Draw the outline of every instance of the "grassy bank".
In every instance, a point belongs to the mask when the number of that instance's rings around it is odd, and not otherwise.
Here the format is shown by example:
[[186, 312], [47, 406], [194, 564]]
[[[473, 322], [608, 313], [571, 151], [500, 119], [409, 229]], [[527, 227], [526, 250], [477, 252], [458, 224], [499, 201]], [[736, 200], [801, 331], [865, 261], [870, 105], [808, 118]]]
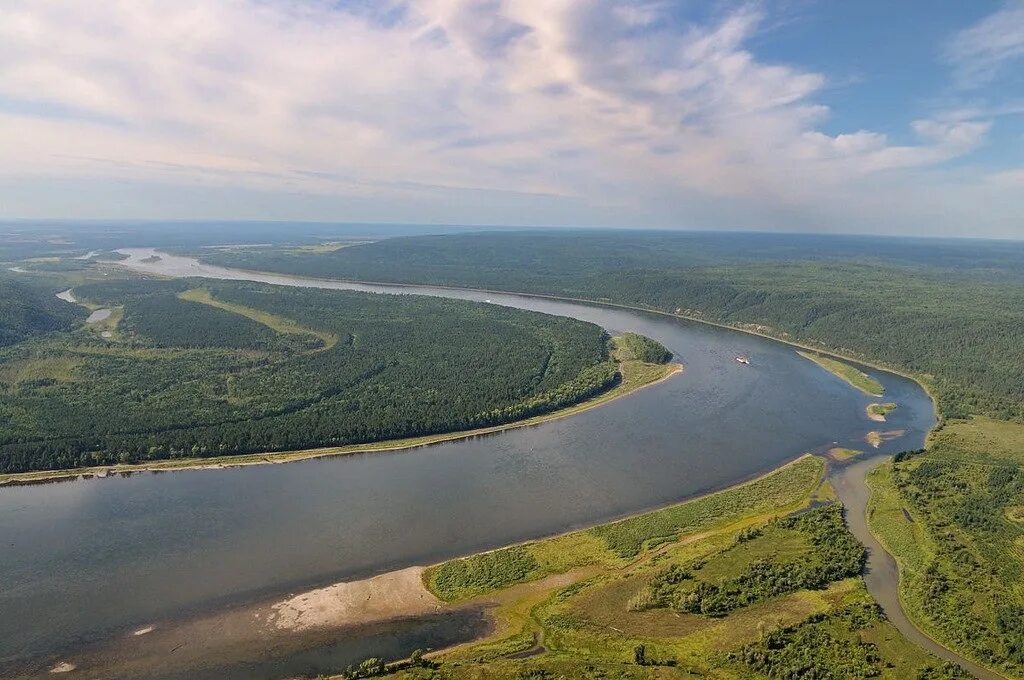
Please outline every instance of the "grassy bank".
[[850, 365], [829, 357], [814, 353], [801, 351], [797, 353], [814, 362], [848, 383], [852, 386], [868, 395], [880, 397], [885, 392], [881, 383], [861, 371]]
[[694, 500], [582, 531], [449, 561], [428, 569], [424, 577], [429, 590], [442, 600], [452, 602], [572, 569], [596, 564], [608, 566], [623, 565], [643, 551], [678, 540], [681, 534], [705, 530], [719, 523], [734, 521], [740, 517], [794, 506], [806, 500], [824, 472], [820, 459], [806, 456], [764, 477]]
[[934, 639], [983, 665], [1011, 677], [1024, 677], [1024, 590], [1020, 589], [1024, 572], [1024, 525], [1019, 520], [1018, 509], [1024, 505], [1024, 426], [982, 418], [950, 423], [935, 433], [927, 452], [878, 467], [869, 477], [872, 495], [869, 507], [869, 527], [898, 562], [900, 569], [900, 596], [908, 616]]
[[279, 452], [199, 458], [186, 458], [154, 461], [138, 464], [122, 464], [8, 474], [0, 474], [0, 485], [38, 483], [80, 477], [103, 477], [114, 474], [149, 471], [171, 471], [236, 467], [265, 464], [285, 463], [316, 458], [364, 453], [408, 450], [424, 446], [500, 432], [521, 427], [533, 426], [573, 415], [595, 408], [682, 373], [683, 367], [679, 363], [651, 364], [634, 360], [616, 362], [620, 378], [611, 389], [576, 404], [548, 413], [501, 425], [427, 436], [406, 438], [354, 445]]
[[[819, 570], [817, 566], [843, 562], [821, 553], [841, 544], [848, 547], [849, 570], [859, 570], [862, 550], [847, 532], [823, 479], [824, 463], [819, 457], [805, 456], [759, 479], [701, 498], [593, 528], [444, 563], [425, 572], [425, 584], [444, 599], [461, 603], [492, 602], [498, 627], [489, 637], [430, 656], [429, 667], [405, 667], [389, 675], [395, 678], [725, 678], [812, 677], [952, 678], [954, 672], [906, 641], [881, 616], [857, 577], [844, 570]], [[805, 675], [791, 675], [800, 667]]]

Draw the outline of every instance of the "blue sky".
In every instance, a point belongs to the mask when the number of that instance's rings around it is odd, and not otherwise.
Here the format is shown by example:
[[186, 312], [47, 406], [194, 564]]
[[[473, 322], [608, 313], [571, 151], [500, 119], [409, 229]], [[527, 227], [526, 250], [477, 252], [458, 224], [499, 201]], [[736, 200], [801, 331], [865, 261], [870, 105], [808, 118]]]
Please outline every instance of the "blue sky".
[[698, 2], [687, 0], [117, 0], [98, 4], [64, 0], [9, 0], [0, 23], [0, 218], [34, 217], [318, 220], [523, 225], [576, 225], [1024, 237], [1024, 0]]

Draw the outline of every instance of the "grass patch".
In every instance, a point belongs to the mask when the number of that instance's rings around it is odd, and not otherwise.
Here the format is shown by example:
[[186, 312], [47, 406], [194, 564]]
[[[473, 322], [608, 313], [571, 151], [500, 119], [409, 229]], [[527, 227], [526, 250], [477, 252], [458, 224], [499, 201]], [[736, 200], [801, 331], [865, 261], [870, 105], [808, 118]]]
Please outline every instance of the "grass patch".
[[878, 381], [851, 365], [823, 355], [798, 350], [799, 355], [812, 361], [845, 381], [857, 389], [871, 396], [883, 396], [884, 388]]
[[25, 383], [71, 382], [77, 379], [79, 370], [83, 363], [83, 359], [72, 356], [59, 356], [57, 357], [36, 357], [11, 360], [0, 365], [0, 383], [14, 386]]
[[890, 402], [885, 403], [874, 403], [870, 404], [866, 407], [866, 411], [869, 417], [873, 420], [884, 422], [889, 414], [897, 408], [897, 404]]
[[863, 452], [859, 450], [849, 448], [837, 447], [829, 450], [829, 454], [834, 460], [841, 461], [845, 461], [861, 455]]
[[737, 665], [772, 678], [868, 678], [888, 675], [892, 677], [914, 677], [932, 679], [969, 677], [959, 668], [930, 658], [903, 640], [896, 640], [886, 628], [881, 612], [873, 602], [862, 600], [829, 613], [816, 614], [797, 625], [781, 628], [729, 655], [729, 659]]
[[677, 540], [681, 535], [737, 521], [744, 516], [776, 512], [805, 502], [819, 482], [825, 465], [818, 457], [806, 456], [757, 480], [681, 504], [590, 529], [446, 562], [428, 569], [424, 575], [425, 585], [440, 599], [451, 602], [588, 565], [622, 565], [645, 549]]
[[207, 289], [196, 288], [187, 290], [178, 295], [179, 299], [203, 304], [239, 315], [268, 327], [278, 333], [296, 335], [311, 335], [320, 339], [323, 343], [323, 349], [330, 349], [338, 343], [338, 336], [332, 333], [300, 325], [295, 321], [257, 309], [239, 304], [226, 302], [215, 299]]
[[921, 573], [930, 559], [930, 551], [927, 547], [927, 537], [903, 504], [898, 490], [893, 483], [893, 468], [891, 463], [883, 463], [869, 473], [866, 480], [871, 491], [871, 495], [867, 510], [868, 520], [872, 532], [879, 540], [890, 554], [897, 556], [901, 571], [905, 573]]
[[591, 530], [604, 540], [612, 551], [623, 558], [635, 556], [646, 547], [676, 540], [683, 533], [698, 531], [719, 522], [735, 519], [747, 514], [756, 514], [798, 503], [806, 498], [820, 479], [824, 465], [817, 457], [806, 456], [793, 463], [754, 481], [659, 511], [648, 513], [596, 528]]
[[613, 338], [614, 348], [613, 356], [619, 361], [630, 361], [635, 360], [653, 364], [665, 364], [672, 358], [672, 352], [656, 341], [635, 333], [628, 332]]
[[848, 530], [843, 520], [841, 506], [833, 504], [816, 508], [797, 516], [773, 520], [763, 527], [749, 527], [738, 533], [734, 544], [710, 558], [687, 563], [674, 562], [654, 576], [631, 602], [631, 610], [662, 608], [714, 617], [722, 617], [735, 610], [801, 589], [820, 589], [829, 583], [859, 574], [867, 557], [864, 550]]
[[448, 561], [430, 570], [426, 582], [431, 591], [448, 601], [456, 600], [501, 588], [533, 578], [540, 572], [540, 565], [526, 546], [514, 546], [504, 549], [475, 555], [461, 559]]

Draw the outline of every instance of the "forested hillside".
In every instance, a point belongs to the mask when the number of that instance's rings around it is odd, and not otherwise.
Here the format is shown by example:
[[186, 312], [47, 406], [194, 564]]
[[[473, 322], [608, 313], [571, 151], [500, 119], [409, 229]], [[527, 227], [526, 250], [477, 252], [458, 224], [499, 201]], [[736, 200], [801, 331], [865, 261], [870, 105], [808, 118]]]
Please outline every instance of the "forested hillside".
[[615, 364], [609, 359], [607, 335], [599, 327], [571, 319], [462, 301], [230, 283], [132, 280], [95, 283], [76, 287], [77, 298], [119, 309], [123, 316], [113, 341], [87, 329], [50, 335], [0, 349], [0, 471], [11, 472], [159, 459], [301, 449], [417, 436], [503, 423], [571, 404], [610, 387], [617, 379]]
[[0, 346], [6, 346], [26, 339], [30, 337], [54, 331], [70, 329], [76, 322], [83, 321], [87, 314], [83, 308], [56, 298], [55, 291], [46, 285], [0, 277]]
[[267, 249], [204, 254], [204, 260], [255, 269], [369, 280], [426, 283], [543, 293], [610, 301], [682, 313], [779, 334], [788, 339], [819, 345], [932, 377], [942, 413], [949, 418], [981, 413], [998, 418], [1024, 420], [1024, 286], [1024, 245], [1012, 242], [958, 241], [754, 234], [704, 234], [633, 232], [550, 232], [532, 231], [394, 239], [323, 254], [284, 252]]

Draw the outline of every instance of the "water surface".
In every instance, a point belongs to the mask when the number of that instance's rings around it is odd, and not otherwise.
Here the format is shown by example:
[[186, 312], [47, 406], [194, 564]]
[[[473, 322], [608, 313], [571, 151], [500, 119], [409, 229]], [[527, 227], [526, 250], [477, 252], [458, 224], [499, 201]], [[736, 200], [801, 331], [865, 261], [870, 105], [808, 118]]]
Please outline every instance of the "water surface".
[[[488, 436], [430, 446], [403, 453], [377, 453], [245, 468], [141, 474], [0, 489], [0, 666], [62, 651], [105, 637], [204, 610], [345, 579], [443, 559], [600, 522], [674, 502], [747, 479], [808, 451], [821, 451], [835, 445], [864, 449], [863, 436], [873, 429], [907, 430], [904, 437], [882, 444], [878, 454], [919, 447], [934, 421], [932, 403], [915, 382], [886, 372], [864, 369], [886, 387], [886, 400], [900, 404], [886, 424], [872, 423], [864, 411], [871, 400], [782, 343], [727, 329], [652, 314], [524, 296], [422, 287], [375, 286], [233, 271], [162, 253], [159, 261], [143, 262], [153, 251], [132, 250], [128, 265], [154, 273], [469, 299], [578, 318], [599, 324], [611, 332], [636, 331], [664, 343], [687, 368], [683, 374], [632, 395], [568, 418]], [[279, 663], [273, 672], [298, 672], [306, 666]], [[749, 367], [734, 361], [739, 354], [751, 358]]]

